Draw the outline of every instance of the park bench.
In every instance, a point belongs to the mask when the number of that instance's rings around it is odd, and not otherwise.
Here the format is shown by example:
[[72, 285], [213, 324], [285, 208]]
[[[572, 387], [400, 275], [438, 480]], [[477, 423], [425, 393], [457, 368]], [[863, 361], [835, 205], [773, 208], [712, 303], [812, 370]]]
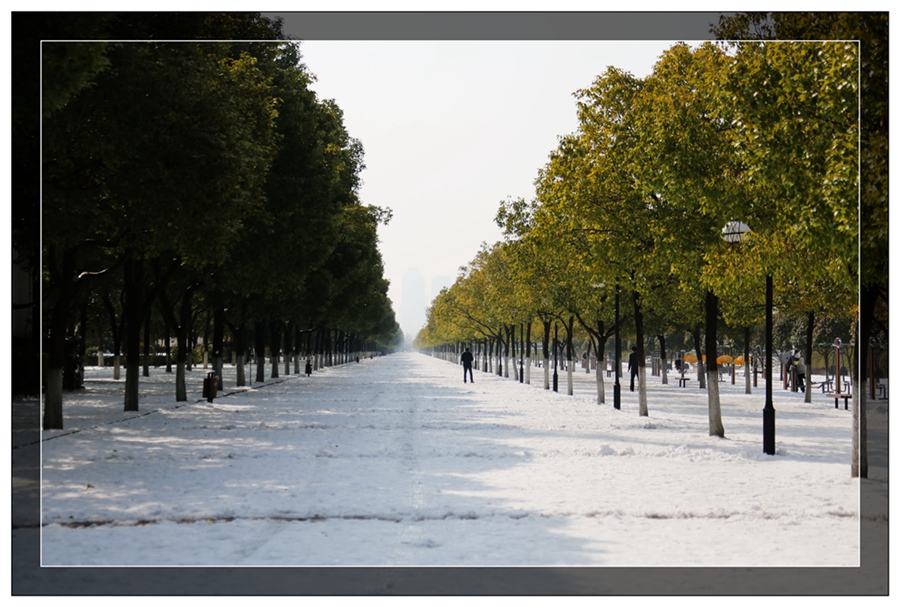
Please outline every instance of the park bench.
[[691, 378], [687, 377], [679, 377], [678, 380], [679, 383], [679, 387], [686, 387], [687, 383], [687, 382], [691, 381]]
[[844, 398], [845, 410], [848, 410], [848, 401], [853, 395], [849, 393], [832, 393], [827, 395], [828, 398], [834, 398], [835, 402], [835, 409], [839, 408], [838, 403], [839, 399]]

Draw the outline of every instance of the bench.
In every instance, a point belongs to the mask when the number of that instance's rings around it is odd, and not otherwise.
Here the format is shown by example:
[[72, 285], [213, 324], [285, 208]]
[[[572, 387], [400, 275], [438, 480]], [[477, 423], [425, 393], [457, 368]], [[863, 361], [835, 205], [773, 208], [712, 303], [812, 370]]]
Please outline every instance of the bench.
[[848, 410], [848, 402], [851, 397], [852, 399], [852, 394], [848, 393], [837, 394], [831, 393], [833, 394], [827, 394], [827, 397], [834, 398], [835, 402], [835, 409], [839, 408], [838, 405], [838, 400], [843, 397], [845, 405], [845, 410]]
[[679, 387], [686, 387], [687, 383], [687, 382], [691, 381], [691, 378], [685, 377], [680, 377], [679, 379], [678, 377]]
[[[817, 385], [823, 393], [833, 390], [833, 380], [829, 379], [823, 381]], [[813, 384], [814, 387], [817, 384]]]

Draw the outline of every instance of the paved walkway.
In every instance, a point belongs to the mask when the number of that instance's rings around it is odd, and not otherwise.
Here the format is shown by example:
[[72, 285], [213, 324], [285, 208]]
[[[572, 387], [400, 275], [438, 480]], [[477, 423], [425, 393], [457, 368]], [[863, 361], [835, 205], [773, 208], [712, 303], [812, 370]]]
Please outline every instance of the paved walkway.
[[[462, 555], [467, 551], [457, 540], [472, 538], [480, 545], [492, 539], [489, 526], [480, 537], [470, 533], [481, 522], [504, 520], [506, 540], [516, 542], [516, 525], [524, 532], [517, 552], [528, 557], [565, 549], [559, 540], [568, 536], [575, 554], [587, 555], [589, 530], [600, 519], [609, 531], [615, 519], [603, 517], [603, 504], [579, 505], [582, 484], [572, 464], [598, 466], [591, 475], [616, 470], [623, 495], [639, 495], [640, 487], [627, 490], [628, 467], [646, 453], [658, 464], [675, 453], [646, 442], [629, 457], [603, 458], [604, 444], [617, 453], [616, 438], [643, 421], [634, 416], [634, 395], [626, 392], [621, 414], [595, 408], [591, 375], [576, 373], [576, 399], [476, 372], [476, 386], [462, 386], [459, 367], [445, 363], [419, 365], [417, 357], [398, 356], [325, 370], [312, 378], [290, 377], [267, 387], [175, 410], [166, 389], [142, 402], [142, 416], [160, 406], [160, 413], [140, 420], [147, 427], [163, 419], [194, 445], [202, 424], [244, 441], [244, 429], [269, 442], [288, 431], [303, 433], [303, 441], [290, 441], [291, 460], [305, 505], [298, 512], [295, 501], [275, 509], [297, 518], [320, 516], [319, 530], [325, 525], [369, 520], [390, 534], [372, 535], [385, 568], [354, 570], [342, 578], [329, 569], [304, 572], [287, 582], [280, 578], [266, 589], [295, 588], [298, 581], [335, 590], [354, 588], [370, 593], [420, 592], [435, 587], [441, 592], [497, 591], [518, 592], [596, 592], [623, 586], [646, 591], [648, 580], [662, 582], [669, 593], [744, 579], [723, 574], [712, 584], [658, 569], [656, 577], [598, 576], [595, 569], [493, 571], [486, 577], [470, 570], [443, 569], [438, 576], [417, 570], [397, 569], [456, 545]], [[52, 578], [56, 589], [75, 588], [82, 578], [68, 570], [28, 570], [27, 562], [36, 562], [37, 487], [33, 474], [40, 443], [18, 432], [13, 452], [16, 505], [13, 519], [19, 588], [37, 592]], [[199, 576], [169, 576], [172, 592], [237, 591], [239, 579], [253, 586], [253, 576], [219, 576], [212, 570]], [[96, 407], [69, 405], [66, 433], [44, 433], [45, 437], [62, 436], [44, 444], [58, 444], [97, 426]], [[198, 422], [197, 412], [232, 414], [242, 408], [241, 422]], [[588, 415], [611, 415], [617, 426], [604, 435], [596, 434], [603, 427], [584, 424]], [[657, 395], [650, 402], [655, 438], [667, 433]], [[220, 462], [229, 456], [223, 451], [200, 453], [192, 446], [193, 461]], [[250, 514], [260, 499], [245, 501], [236, 493], [230, 495], [236, 511]], [[604, 566], [634, 565], [636, 558], [612, 551]], [[742, 441], [733, 410], [725, 420], [732, 441]], [[119, 405], [102, 409], [113, 427], [124, 418]], [[870, 448], [870, 477], [877, 477], [882, 451]], [[271, 459], [267, 473], [273, 487], [279, 484], [280, 461]], [[152, 590], [155, 586], [134, 575], [131, 589]], [[297, 400], [308, 405], [297, 417], [284, 405]], [[433, 525], [444, 521], [459, 530], [437, 534]], [[782, 416], [787, 440], [791, 422], [787, 406]], [[877, 443], [880, 429], [870, 422], [870, 438]], [[240, 465], [266, 463], [247, 456]], [[657, 508], [641, 497], [642, 510]], [[105, 390], [103, 380], [96, 379], [95, 392]], [[672, 385], [666, 389], [677, 395], [687, 392]], [[355, 496], [363, 486], [367, 501]], [[265, 405], [257, 418], [251, 408]], [[816, 414], [835, 415], [825, 407]], [[102, 502], [92, 512], [103, 513]], [[577, 385], [586, 391], [580, 400]], [[56, 512], [52, 501], [48, 513]]]

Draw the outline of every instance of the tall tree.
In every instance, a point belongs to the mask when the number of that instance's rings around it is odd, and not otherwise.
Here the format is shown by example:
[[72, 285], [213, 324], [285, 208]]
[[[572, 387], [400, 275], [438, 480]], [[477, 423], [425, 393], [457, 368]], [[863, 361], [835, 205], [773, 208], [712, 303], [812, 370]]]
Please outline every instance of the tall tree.
[[[65, 245], [74, 250], [88, 246], [106, 248], [111, 259], [121, 259], [126, 289], [126, 410], [137, 410], [137, 354], [141, 327], [160, 284], [148, 290], [143, 280], [152, 274], [146, 264], [155, 259], [171, 259], [198, 269], [225, 251], [224, 244], [257, 194], [271, 156], [273, 103], [252, 58], [244, 55], [234, 59], [227, 56], [224, 45], [138, 43], [113, 45], [106, 54], [110, 66], [94, 75], [92, 86], [83, 88], [45, 122], [44, 191], [44, 230], [48, 251]], [[53, 72], [45, 69], [43, 76], [51, 80]], [[202, 237], [198, 237], [196, 226], [202, 226]]]
[[[809, 217], [803, 224], [814, 228], [807, 233], [843, 248], [854, 239], [855, 200], [859, 200], [859, 265], [849, 254], [847, 272], [852, 276], [857, 273], [860, 287], [855, 357], [857, 362], [852, 367], [857, 387], [854, 391], [854, 444], [851, 466], [851, 476], [867, 477], [865, 391], [859, 388], [866, 376], [866, 367], [859, 362], [865, 359], [874, 326], [887, 327], [887, 296], [888, 274], [887, 197], [888, 171], [887, 153], [888, 113], [888, 14], [873, 12], [845, 12], [841, 13], [748, 13], [723, 17], [715, 30], [716, 35], [726, 40], [813, 40], [811, 54], [806, 59], [817, 62], [815, 70], [790, 79], [774, 78], [783, 96], [796, 102], [801, 95], [810, 100], [826, 93], [813, 107], [829, 110], [828, 115], [834, 124], [825, 118], [816, 129], [810, 129], [810, 120], [783, 121], [779, 134], [785, 141], [796, 135], [807, 142], [837, 130], [843, 133], [826, 152], [827, 165], [831, 165], [829, 180], [836, 179], [824, 193], [828, 200], [812, 201], [831, 207], [832, 215], [819, 216], [820, 226], [815, 226]], [[858, 198], [846, 190], [854, 190], [853, 166], [859, 167]], [[847, 132], [846, 125], [857, 117], [861, 118], [857, 135]], [[858, 40], [862, 43], [853, 52], [839, 41]], [[798, 172], [808, 165], [808, 158], [799, 158]], [[828, 217], [836, 219], [837, 229], [828, 230]], [[858, 155], [852, 152], [857, 136], [860, 144]], [[762, 47], [787, 53], [780, 45]], [[750, 48], [760, 56], [760, 46], [751, 43]], [[767, 73], [778, 74], [779, 70], [770, 64]], [[846, 165], [848, 156], [859, 164]], [[859, 99], [859, 112], [851, 111]], [[758, 112], [760, 107], [748, 106]]]
[[719, 81], [728, 70], [729, 60], [726, 54], [713, 45], [705, 44], [694, 50], [680, 43], [664, 53], [637, 99], [635, 120], [640, 150], [644, 160], [636, 165], [642, 188], [654, 201], [658, 217], [663, 210], [667, 211], [656, 226], [659, 231], [657, 261], [668, 262], [688, 293], [699, 284], [704, 290], [706, 390], [708, 398], [710, 436], [724, 436], [718, 387], [717, 336], [719, 298], [707, 278], [709, 257], [726, 248], [721, 239], [721, 229], [728, 221], [732, 210], [747, 202], [740, 188], [740, 171], [726, 133], [726, 121], [718, 115], [719, 101]]

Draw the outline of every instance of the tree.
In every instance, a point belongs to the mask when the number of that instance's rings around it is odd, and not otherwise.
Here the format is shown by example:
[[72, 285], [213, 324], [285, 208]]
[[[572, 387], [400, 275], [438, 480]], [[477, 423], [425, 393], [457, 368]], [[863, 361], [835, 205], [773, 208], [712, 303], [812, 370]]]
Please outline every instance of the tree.
[[[865, 358], [873, 327], [887, 325], [887, 308], [878, 304], [886, 300], [888, 279], [887, 266], [887, 192], [887, 64], [887, 13], [752, 13], [723, 17], [714, 32], [721, 38], [732, 40], [776, 39], [783, 40], [814, 40], [808, 60], [820, 62], [815, 72], [785, 83], [782, 89], [785, 95], [815, 97], [825, 92], [824, 99], [814, 107], [831, 109], [829, 119], [821, 123], [833, 128], [806, 131], [803, 140], [837, 131], [847, 135], [834, 140], [835, 146], [827, 149], [827, 167], [835, 181], [828, 189], [828, 201], [815, 201], [832, 208], [839, 227], [829, 232], [823, 216], [821, 225], [807, 219], [811, 247], [815, 248], [815, 235], [846, 251], [847, 272], [851, 277], [858, 272], [860, 288], [856, 342], [862, 346], [855, 351], [856, 363], [852, 367], [857, 388], [863, 384], [867, 368], [858, 363]], [[851, 476], [867, 477], [865, 401], [864, 390], [856, 389], [854, 393], [854, 445], [851, 467]], [[846, 125], [854, 120], [858, 112], [846, 110], [854, 107], [857, 99], [861, 101], [858, 126], [859, 150], [859, 257], [858, 266], [847, 247], [854, 239], [855, 196], [845, 190], [855, 190], [853, 165], [847, 159], [857, 162], [851, 143], [856, 138]], [[842, 42], [822, 43], [822, 41], [861, 40], [861, 45], [852, 51]], [[785, 136], [796, 135], [790, 124], [785, 124]], [[749, 45], [760, 56], [759, 45]]]
[[[183, 45], [144, 43], [116, 45], [108, 51], [109, 66], [45, 122], [44, 197], [44, 229], [47, 259], [63, 259], [60, 276], [71, 284], [77, 269], [77, 254], [86, 247], [104, 250], [109, 258], [121, 260], [125, 284], [126, 344], [127, 361], [125, 410], [136, 410], [140, 330], [161, 283], [146, 288], [150, 260], [168, 258], [170, 269], [184, 263], [198, 269], [224, 251], [224, 244], [257, 192], [271, 153], [273, 107], [251, 59], [245, 55], [233, 60], [222, 55], [222, 45]], [[50, 424], [57, 425], [61, 403], [52, 389]], [[66, 304], [59, 301], [53, 309], [64, 315]], [[204, 226], [204, 237], [198, 239], [195, 227]], [[61, 285], [59, 292], [66, 297], [72, 288]], [[212, 204], [217, 213], [207, 213]]]

